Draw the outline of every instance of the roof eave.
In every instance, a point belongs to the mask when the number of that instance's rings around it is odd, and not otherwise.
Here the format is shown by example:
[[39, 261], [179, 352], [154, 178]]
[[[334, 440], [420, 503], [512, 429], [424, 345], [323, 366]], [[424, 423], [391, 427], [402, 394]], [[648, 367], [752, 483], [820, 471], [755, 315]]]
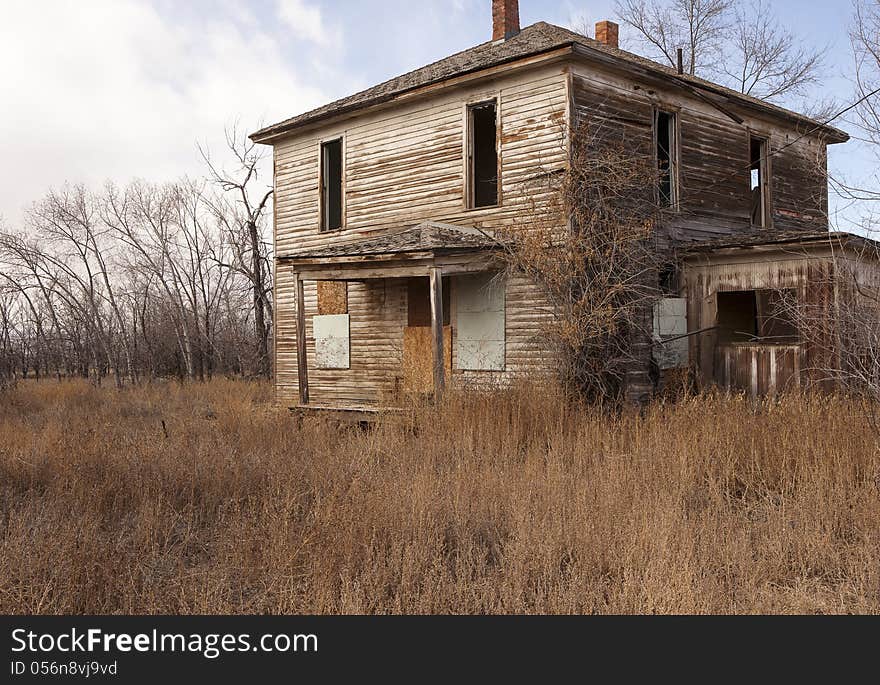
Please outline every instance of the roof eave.
[[468, 79], [484, 72], [490, 72], [499, 68], [514, 65], [518, 62], [529, 63], [523, 66], [531, 66], [537, 57], [546, 56], [547, 61], [564, 57], [573, 53], [575, 42], [560, 45], [511, 58], [498, 61], [490, 66], [471, 69], [448, 77], [439, 78], [429, 82], [373, 99], [367, 102], [344, 106], [285, 126], [283, 122], [259, 130], [248, 137], [255, 144], [268, 144], [297, 130], [306, 128], [356, 112], [368, 111], [404, 97], [414, 95], [421, 91], [433, 89], [440, 85], [448, 82], [450, 86], [456, 85], [460, 80]]
[[[810, 118], [785, 109], [741, 98], [734, 99], [729, 93], [719, 87], [714, 87], [710, 82], [694, 81], [687, 81], [687, 86], [701, 90], [723, 98], [728, 102], [732, 102], [741, 107], [753, 110], [758, 110], [772, 117], [781, 118], [800, 124], [816, 127], [816, 132], [822, 132], [827, 138], [829, 144], [845, 143], [850, 140], [849, 134], [837, 128], [811, 120]], [[655, 68], [642, 64], [638, 64], [584, 44], [574, 43], [573, 50], [576, 55], [595, 61], [602, 62], [606, 64], [666, 81], [676, 82], [675, 77], [659, 67]]]
[[534, 62], [535, 58], [544, 55], [551, 59], [571, 54], [664, 82], [679, 82], [680, 86], [699, 90], [722, 98], [727, 102], [754, 111], [759, 111], [771, 117], [813, 127], [815, 133], [823, 133], [828, 144], [846, 143], [851, 138], [846, 132], [792, 111], [744, 98], [738, 98], [729, 92], [708, 82], [700, 81], [682, 81], [658, 66], [653, 68], [647, 64], [637, 63], [576, 41], [571, 41], [557, 46], [501, 60], [487, 67], [479, 67], [462, 72], [450, 77], [443, 77], [396, 92], [374, 98], [368, 101], [344, 106], [286, 124], [282, 122], [261, 129], [249, 136], [250, 140], [258, 144], [271, 144], [276, 140], [298, 130], [303, 129], [357, 112], [369, 111], [399, 99], [436, 88], [440, 84], [454, 85], [463, 80], [468, 80], [478, 75], [522, 62]]
[[681, 253], [681, 257], [685, 261], [703, 260], [712, 255], [727, 255], [741, 253], [752, 253], [765, 252], [769, 250], [784, 250], [793, 246], [798, 246], [805, 249], [835, 245], [842, 249], [851, 248], [856, 245], [872, 248], [875, 252], [880, 249], [880, 243], [868, 237], [846, 232], [834, 231], [819, 234], [806, 234], [802, 237], [792, 236], [776, 239], [769, 236], [766, 240], [758, 241], [745, 241], [741, 244], [731, 243], [722, 243], [713, 245], [711, 240], [704, 244], [684, 248]]

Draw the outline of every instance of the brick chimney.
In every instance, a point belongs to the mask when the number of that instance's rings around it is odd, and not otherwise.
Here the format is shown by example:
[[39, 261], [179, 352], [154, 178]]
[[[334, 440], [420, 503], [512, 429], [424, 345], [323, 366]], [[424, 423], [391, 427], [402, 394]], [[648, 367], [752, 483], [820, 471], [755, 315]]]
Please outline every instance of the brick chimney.
[[619, 48], [619, 24], [609, 21], [601, 21], [595, 24], [595, 40], [614, 48]]
[[518, 0], [492, 0], [493, 32], [493, 41], [506, 40], [519, 34], [520, 30], [519, 9]]

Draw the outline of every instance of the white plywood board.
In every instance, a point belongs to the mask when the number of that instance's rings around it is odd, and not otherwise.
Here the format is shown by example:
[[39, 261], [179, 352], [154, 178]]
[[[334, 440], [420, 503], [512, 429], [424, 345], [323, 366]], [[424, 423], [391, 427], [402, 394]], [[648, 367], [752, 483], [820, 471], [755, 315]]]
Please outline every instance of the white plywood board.
[[477, 341], [459, 339], [457, 347], [458, 368], [464, 370], [484, 370], [503, 371], [505, 367], [505, 348], [504, 341], [483, 340]]
[[687, 298], [663, 298], [654, 306], [654, 357], [661, 370], [686, 367], [689, 361], [689, 341], [685, 336], [688, 332], [687, 323]]
[[317, 315], [313, 317], [313, 327], [315, 342], [316, 367], [320, 369], [350, 369], [350, 317], [347, 313], [343, 315]]
[[458, 277], [455, 281], [453, 290], [455, 299], [456, 325], [455, 335], [457, 368], [463, 370], [490, 371], [503, 371], [505, 367], [505, 281], [494, 273], [482, 273]]
[[505, 304], [505, 280], [496, 273], [479, 273], [457, 277], [455, 283], [456, 309], [458, 313], [496, 312], [503, 312]]

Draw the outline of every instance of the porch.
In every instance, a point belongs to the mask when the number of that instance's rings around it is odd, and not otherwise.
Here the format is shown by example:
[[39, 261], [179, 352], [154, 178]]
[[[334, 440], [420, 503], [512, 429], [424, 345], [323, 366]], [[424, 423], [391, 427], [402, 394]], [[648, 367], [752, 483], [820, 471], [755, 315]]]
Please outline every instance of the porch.
[[[479, 312], [468, 312], [469, 302], [464, 295], [471, 283], [485, 283], [500, 268], [499, 245], [489, 234], [477, 229], [430, 222], [399, 231], [301, 251], [278, 259], [280, 267], [292, 271], [295, 300], [295, 332], [298, 403], [290, 408], [307, 410], [334, 409], [364, 414], [406, 406], [405, 394], [440, 397], [451, 380], [453, 350], [450, 281], [458, 285], [457, 353], [460, 367], [491, 368], [499, 352], [503, 370], [504, 346], [503, 290], [497, 303], [483, 301]], [[393, 388], [378, 400], [372, 390], [352, 391], [344, 402], [325, 392], [312, 392], [311, 377], [320, 375], [324, 388], [334, 385]], [[355, 310], [348, 309], [349, 284], [356, 284], [360, 291], [382, 292], [382, 297], [359, 299]], [[307, 306], [306, 289], [310, 284], [318, 302]], [[352, 345], [357, 353], [357, 362], [352, 365]], [[374, 322], [382, 318], [384, 327]]]

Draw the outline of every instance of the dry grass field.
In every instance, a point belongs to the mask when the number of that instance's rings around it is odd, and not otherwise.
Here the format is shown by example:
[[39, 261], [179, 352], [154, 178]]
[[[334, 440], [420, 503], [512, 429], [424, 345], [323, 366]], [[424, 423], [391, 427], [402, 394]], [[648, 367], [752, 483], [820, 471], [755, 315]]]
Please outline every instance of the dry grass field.
[[740, 399], [697, 397], [676, 405], [657, 405], [643, 417], [608, 418], [588, 409], [566, 409], [545, 392], [450, 398], [444, 408], [419, 410], [411, 427], [390, 421], [370, 430], [307, 417], [300, 427], [286, 412], [272, 410], [269, 386], [222, 381], [184, 387], [173, 383], [120, 391], [52, 381], [20, 384], [0, 396], [0, 613], [584, 613], [880, 612], [880, 457], [877, 440], [857, 408], [839, 399], [797, 398], [757, 408]]

